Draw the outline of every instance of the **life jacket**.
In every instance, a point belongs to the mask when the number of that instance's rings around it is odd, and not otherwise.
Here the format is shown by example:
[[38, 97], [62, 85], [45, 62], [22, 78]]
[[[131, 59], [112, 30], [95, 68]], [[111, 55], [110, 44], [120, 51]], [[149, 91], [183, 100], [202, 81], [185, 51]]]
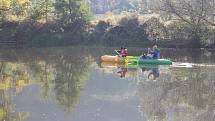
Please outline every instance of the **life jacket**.
[[122, 49], [120, 54], [121, 54], [122, 57], [126, 57], [127, 55], [127, 51], [124, 49]]
[[157, 48], [153, 53], [153, 59], [159, 59], [160, 57], [160, 52]]

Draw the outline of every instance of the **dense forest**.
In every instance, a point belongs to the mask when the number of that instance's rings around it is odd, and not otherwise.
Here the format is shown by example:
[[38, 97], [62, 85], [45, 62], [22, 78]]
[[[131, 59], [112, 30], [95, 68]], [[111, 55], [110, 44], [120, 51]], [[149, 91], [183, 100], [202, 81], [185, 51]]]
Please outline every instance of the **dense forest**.
[[21, 45], [41, 46], [72, 45], [91, 45], [95, 46], [99, 45], [106, 46], [147, 46], [156, 43], [164, 47], [215, 47], [215, 0], [54, 0], [0, 0], [0, 44], [9, 43], [15, 43]]

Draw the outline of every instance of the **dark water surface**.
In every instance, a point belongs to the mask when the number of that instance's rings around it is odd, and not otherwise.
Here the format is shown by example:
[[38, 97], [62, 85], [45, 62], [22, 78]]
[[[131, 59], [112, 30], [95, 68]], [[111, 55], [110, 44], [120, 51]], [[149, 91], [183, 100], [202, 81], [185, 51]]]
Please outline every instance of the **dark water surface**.
[[[11, 121], [214, 121], [215, 117], [215, 58], [213, 50], [188, 50], [162, 49], [162, 57], [171, 59], [178, 64], [186, 63], [185, 66], [144, 66], [132, 68], [125, 68], [124, 66], [111, 63], [100, 63], [100, 55], [113, 53], [113, 48], [97, 48], [75, 47], [59, 48], [22, 49], [0, 49], [0, 120]], [[142, 53], [140, 48], [129, 48], [130, 55], [139, 55]]]

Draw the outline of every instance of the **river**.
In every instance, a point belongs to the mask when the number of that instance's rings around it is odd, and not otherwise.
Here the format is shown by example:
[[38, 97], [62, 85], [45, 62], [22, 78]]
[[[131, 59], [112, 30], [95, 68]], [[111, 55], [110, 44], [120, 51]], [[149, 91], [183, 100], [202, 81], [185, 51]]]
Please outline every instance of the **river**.
[[[20, 121], [214, 121], [215, 117], [215, 61], [214, 50], [209, 50], [201, 49], [197, 50], [179, 49], [161, 49], [161, 57], [170, 59], [175, 62], [170, 66], [147, 66], [131, 68], [125, 68], [124, 66], [111, 63], [100, 63], [100, 56], [107, 54], [113, 54], [113, 48], [87, 47], [53, 47], [51, 48], [8, 49], [0, 49], [0, 120], [11, 121], [19, 120]], [[140, 55], [142, 52], [142, 48], [129, 48], [129, 55]]]

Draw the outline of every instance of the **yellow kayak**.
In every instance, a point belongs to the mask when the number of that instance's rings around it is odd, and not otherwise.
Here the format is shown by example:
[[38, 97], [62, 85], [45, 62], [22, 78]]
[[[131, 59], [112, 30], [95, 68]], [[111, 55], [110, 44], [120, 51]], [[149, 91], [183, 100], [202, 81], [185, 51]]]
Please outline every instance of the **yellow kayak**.
[[122, 62], [126, 62], [128, 59], [133, 58], [140, 58], [137, 56], [131, 56], [123, 57], [108, 55], [103, 55], [105, 56], [101, 56], [101, 60], [105, 62], [116, 62], [117, 63]]

